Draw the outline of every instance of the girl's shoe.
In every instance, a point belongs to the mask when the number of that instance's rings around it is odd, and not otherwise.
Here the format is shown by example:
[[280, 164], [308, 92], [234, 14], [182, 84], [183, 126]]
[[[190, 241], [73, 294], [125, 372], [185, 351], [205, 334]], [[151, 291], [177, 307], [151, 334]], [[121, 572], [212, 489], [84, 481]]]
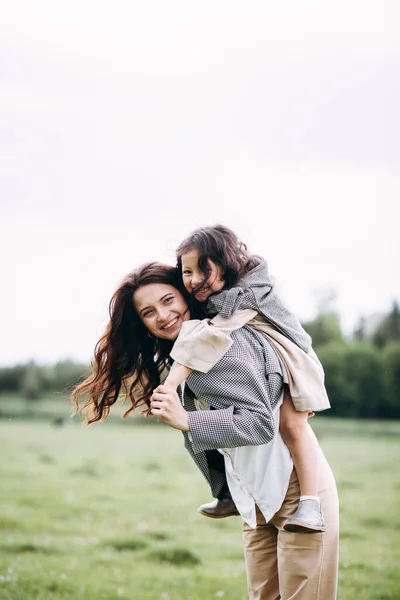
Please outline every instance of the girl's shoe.
[[295, 513], [288, 519], [283, 527], [285, 531], [305, 533], [314, 533], [326, 531], [326, 527], [324, 521], [319, 500], [309, 499], [304, 499], [299, 502], [299, 505]]

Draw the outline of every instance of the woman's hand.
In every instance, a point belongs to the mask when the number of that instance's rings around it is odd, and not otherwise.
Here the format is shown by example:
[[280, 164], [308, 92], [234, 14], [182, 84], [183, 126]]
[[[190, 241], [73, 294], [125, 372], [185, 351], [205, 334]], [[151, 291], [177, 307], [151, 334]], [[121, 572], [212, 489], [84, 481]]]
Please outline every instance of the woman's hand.
[[159, 385], [154, 391], [151, 400], [151, 413], [164, 421], [170, 426], [182, 431], [189, 431], [187, 412], [182, 405], [176, 391], [172, 388], [165, 385]]

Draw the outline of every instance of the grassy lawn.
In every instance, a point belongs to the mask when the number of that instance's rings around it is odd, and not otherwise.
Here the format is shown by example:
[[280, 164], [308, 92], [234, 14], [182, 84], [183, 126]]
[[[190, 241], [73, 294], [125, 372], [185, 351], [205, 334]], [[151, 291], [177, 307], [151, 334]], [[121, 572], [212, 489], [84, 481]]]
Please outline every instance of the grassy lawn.
[[[0, 422], [0, 600], [120, 600], [205, 600], [222, 597], [228, 600], [247, 599], [239, 517], [216, 521], [198, 515], [197, 504], [211, 499], [206, 484], [183, 449], [181, 434], [164, 426], [146, 427], [116, 420], [86, 429], [75, 421], [61, 427], [54, 426], [51, 421], [25, 421], [7, 417]], [[314, 418], [312, 423], [337, 478], [341, 502], [341, 560], [339, 600], [400, 600], [400, 423], [373, 423]]]

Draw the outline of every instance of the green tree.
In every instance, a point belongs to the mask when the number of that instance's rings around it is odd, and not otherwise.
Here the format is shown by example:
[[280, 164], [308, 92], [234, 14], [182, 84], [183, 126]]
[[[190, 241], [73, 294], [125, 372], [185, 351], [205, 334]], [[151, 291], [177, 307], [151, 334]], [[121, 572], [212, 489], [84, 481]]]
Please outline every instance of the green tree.
[[312, 339], [314, 348], [317, 348], [325, 344], [332, 342], [343, 342], [343, 335], [341, 330], [339, 316], [335, 313], [331, 313], [321, 313], [313, 320], [303, 324], [304, 329], [308, 332]]
[[366, 321], [365, 317], [360, 317], [356, 327], [353, 333], [353, 339], [357, 342], [364, 341], [368, 339], [368, 338], [366, 330]]
[[69, 359], [59, 362], [54, 365], [53, 372], [53, 383], [54, 389], [61, 391], [66, 391], [73, 387], [84, 378], [88, 375], [90, 371], [87, 365], [76, 363]]
[[346, 399], [346, 387], [347, 383], [344, 372], [344, 367], [346, 352], [346, 344], [341, 341], [332, 341], [318, 348], [318, 356], [323, 366], [325, 373], [325, 384], [332, 408], [325, 414], [340, 416], [353, 416], [353, 407], [350, 407]]
[[384, 401], [385, 416], [391, 418], [400, 418], [400, 341], [392, 341], [385, 346], [381, 353], [383, 370], [385, 396]]
[[346, 389], [345, 396], [349, 403], [354, 408], [354, 416], [369, 418], [376, 418], [384, 415], [382, 413], [385, 393], [382, 363], [380, 354], [376, 347], [373, 346], [371, 342], [359, 342], [346, 345], [345, 357], [343, 368], [344, 376], [346, 380]]
[[40, 397], [42, 388], [41, 383], [41, 379], [39, 369], [35, 363], [36, 362], [32, 361], [26, 365], [26, 368], [20, 383], [20, 391], [27, 399], [32, 400], [38, 399]]
[[398, 302], [394, 301], [390, 312], [384, 317], [376, 328], [372, 338], [375, 345], [379, 348], [383, 348], [388, 342], [400, 340], [400, 308]]
[[12, 391], [14, 392], [19, 391], [21, 386], [21, 382], [24, 376], [26, 369], [26, 365], [17, 365], [10, 367], [4, 367], [0, 369], [0, 393]]

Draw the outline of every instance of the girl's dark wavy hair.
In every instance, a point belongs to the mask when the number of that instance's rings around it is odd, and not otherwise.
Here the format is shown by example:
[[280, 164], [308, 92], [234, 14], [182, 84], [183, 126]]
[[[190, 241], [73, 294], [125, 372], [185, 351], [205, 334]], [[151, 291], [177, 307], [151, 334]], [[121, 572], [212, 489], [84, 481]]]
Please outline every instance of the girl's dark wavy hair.
[[177, 267], [180, 273], [182, 272], [182, 255], [191, 250], [196, 249], [199, 255], [198, 266], [204, 274], [204, 280], [194, 291], [194, 293], [203, 286], [209, 276], [208, 259], [210, 259], [221, 268], [225, 282], [225, 290], [235, 286], [244, 274], [258, 265], [262, 261], [261, 257], [250, 254], [246, 246], [230, 228], [220, 224], [212, 226], [200, 227], [187, 236], [178, 247], [176, 252], [177, 258]]
[[[143, 406], [145, 415], [150, 413], [150, 399], [153, 389], [159, 385], [161, 372], [170, 366], [172, 362], [169, 356], [173, 344], [167, 340], [157, 339], [148, 335], [148, 331], [139, 317], [134, 307], [132, 297], [134, 292], [141, 287], [153, 283], [167, 284], [176, 288], [187, 299], [187, 293], [182, 283], [180, 272], [174, 267], [154, 262], [145, 264], [129, 274], [121, 281], [110, 302], [109, 309], [110, 318], [103, 335], [96, 345], [92, 365], [92, 374], [75, 388], [72, 393], [72, 399], [75, 409], [75, 414], [78, 410], [85, 412], [85, 422], [89, 424], [103, 420], [108, 416], [111, 407], [117, 400], [122, 390], [125, 396], [130, 402], [130, 408], [123, 414], [124, 418], [138, 406]], [[85, 400], [80, 404], [82, 396]]]

